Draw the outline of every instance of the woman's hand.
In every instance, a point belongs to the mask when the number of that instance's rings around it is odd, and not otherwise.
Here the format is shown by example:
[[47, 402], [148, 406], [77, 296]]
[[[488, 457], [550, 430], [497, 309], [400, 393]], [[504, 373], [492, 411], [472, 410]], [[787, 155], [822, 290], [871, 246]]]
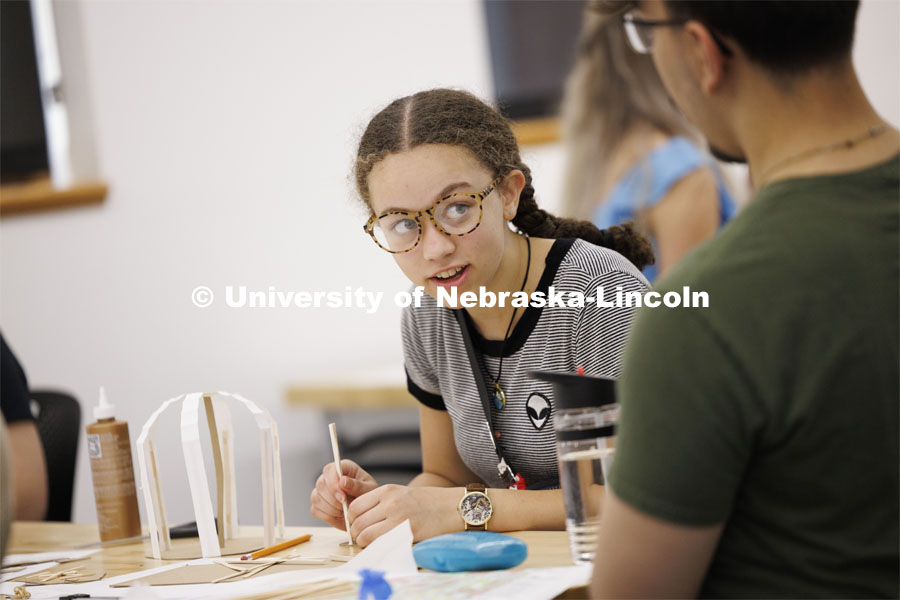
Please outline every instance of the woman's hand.
[[351, 525], [351, 535], [360, 547], [364, 547], [405, 520], [409, 519], [415, 542], [442, 534], [463, 530], [463, 522], [458, 513], [457, 508], [460, 500], [465, 492], [464, 488], [426, 487], [415, 487], [387, 484], [356, 498], [349, 506], [348, 514]]
[[334, 527], [342, 530], [346, 529], [343, 513], [342, 501], [346, 500], [348, 504], [352, 502], [358, 497], [377, 488], [378, 484], [374, 478], [353, 461], [345, 459], [341, 461], [341, 468], [343, 475], [339, 477], [333, 463], [327, 464], [318, 478], [314, 489], [311, 494], [311, 515]]

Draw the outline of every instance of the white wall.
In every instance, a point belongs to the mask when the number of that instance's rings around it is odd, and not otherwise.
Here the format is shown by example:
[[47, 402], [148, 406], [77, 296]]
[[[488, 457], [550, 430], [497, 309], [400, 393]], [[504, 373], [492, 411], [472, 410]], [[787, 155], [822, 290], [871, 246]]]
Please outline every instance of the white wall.
[[[284, 391], [289, 384], [322, 381], [403, 381], [397, 309], [390, 301], [375, 314], [343, 309], [227, 309], [220, 294], [226, 284], [287, 290], [340, 290], [347, 286], [392, 292], [408, 287], [401, 273], [359, 230], [365, 214], [353, 204], [349, 174], [355, 141], [368, 118], [390, 99], [431, 86], [459, 86], [489, 98], [491, 91], [482, 8], [477, 0], [387, 2], [164, 1], [59, 2], [57, 18], [70, 109], [74, 114], [81, 169], [98, 172], [111, 186], [103, 206], [7, 219], [0, 222], [0, 326], [26, 368], [32, 387], [54, 386], [70, 390], [82, 400], [86, 418], [102, 383], [137, 437], [140, 426], [160, 402], [181, 392], [218, 389], [235, 390], [268, 406], [281, 426], [288, 522], [308, 522], [308, 493], [312, 477], [329, 454], [322, 415], [285, 406]], [[892, 1], [865, 0], [859, 19], [856, 60], [864, 85], [883, 115], [898, 124], [898, 4]], [[562, 186], [562, 149], [552, 145], [525, 150], [545, 206], [555, 209]], [[259, 521], [256, 443], [245, 423], [239, 454], [239, 504], [247, 522]], [[174, 434], [163, 455], [171, 520], [192, 520]], [[95, 515], [86, 452], [80, 451], [74, 519], [93, 522]], [[212, 308], [194, 308], [189, 294], [198, 285], [209, 285], [219, 296]], [[85, 128], [93, 134], [93, 144], [85, 143]]]
[[[397, 268], [360, 230], [366, 216], [354, 202], [349, 176], [354, 143], [369, 117], [390, 99], [433, 86], [460, 86], [490, 97], [490, 78], [481, 6], [477, 1], [417, 2], [238, 2], [62, 2], [57, 12], [60, 38], [83, 40], [83, 64], [72, 67], [66, 91], [76, 105], [89, 95], [97, 168], [111, 189], [103, 206], [3, 220], [0, 230], [2, 331], [26, 368], [32, 387], [55, 386], [71, 390], [89, 410], [102, 383], [136, 438], [141, 425], [160, 402], [181, 392], [222, 389], [237, 391], [268, 406], [281, 425], [288, 520], [295, 523], [307, 518], [310, 483], [329, 448], [321, 416], [285, 406], [284, 392], [289, 383], [378, 379], [403, 382], [397, 308], [389, 301], [375, 315], [351, 309], [230, 309], [223, 306], [221, 290], [227, 285], [294, 290], [343, 290], [347, 285], [392, 293], [409, 285]], [[88, 463], [83, 450], [79, 457], [74, 515], [81, 522], [95, 519]], [[176, 453], [164, 461], [174, 479], [168, 490], [173, 521], [191, 519]], [[249, 521], [259, 520], [257, 484], [242, 488], [239, 502]], [[191, 290], [206, 284], [220, 296], [212, 307], [200, 310], [191, 303]], [[254, 475], [256, 441], [245, 439], [244, 473]]]
[[895, 0], [862, 0], [858, 14], [854, 50], [854, 63], [863, 87], [878, 113], [895, 126], [900, 125], [900, 34], [900, 3]]

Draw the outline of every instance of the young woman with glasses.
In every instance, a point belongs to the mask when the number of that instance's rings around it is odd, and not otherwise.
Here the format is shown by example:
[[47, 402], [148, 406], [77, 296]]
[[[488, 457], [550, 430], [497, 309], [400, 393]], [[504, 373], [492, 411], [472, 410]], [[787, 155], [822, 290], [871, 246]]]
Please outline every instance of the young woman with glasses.
[[[357, 188], [371, 215], [363, 228], [383, 251], [388, 251], [414, 286], [422, 286], [426, 294], [420, 305], [403, 309], [402, 334], [409, 391], [419, 400], [423, 471], [408, 486], [380, 485], [354, 462], [345, 459], [340, 479], [331, 463], [325, 467], [311, 495], [311, 514], [337, 528], [345, 528], [342, 502], [347, 501], [351, 534], [362, 547], [408, 518], [416, 540], [465, 529], [513, 530], [565, 528], [553, 429], [554, 405], [550, 384], [529, 378], [528, 370], [584, 371], [588, 374], [616, 377], [634, 309], [597, 307], [596, 289], [643, 292], [649, 286], [638, 270], [653, 260], [649, 242], [628, 225], [601, 230], [589, 223], [554, 217], [537, 207], [530, 169], [523, 163], [509, 123], [495, 110], [466, 92], [438, 88], [398, 99], [379, 112], [368, 125], [359, 144], [354, 174]], [[439, 289], [507, 294], [504, 306], [441, 307], [436, 300]], [[550, 294], [551, 288], [558, 293], [575, 292], [588, 299], [583, 306], [515, 306], [509, 295], [518, 292]]]

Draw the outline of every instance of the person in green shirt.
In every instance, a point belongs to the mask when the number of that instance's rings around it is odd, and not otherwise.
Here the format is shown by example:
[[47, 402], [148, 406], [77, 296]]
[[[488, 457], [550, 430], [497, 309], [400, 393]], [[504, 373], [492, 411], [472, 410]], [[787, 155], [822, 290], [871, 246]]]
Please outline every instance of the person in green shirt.
[[596, 597], [898, 597], [900, 574], [898, 499], [900, 365], [898, 309], [900, 305], [900, 172], [900, 135], [871, 108], [850, 62], [857, 2], [705, 2], [642, 0], [622, 21], [634, 48], [651, 54], [673, 101], [699, 126], [718, 154], [747, 160], [757, 194], [748, 207], [715, 238], [694, 252], [660, 283], [659, 290], [703, 290], [709, 294], [709, 308], [644, 308], [639, 314], [627, 351], [620, 383], [621, 421], [601, 525], [592, 592]]

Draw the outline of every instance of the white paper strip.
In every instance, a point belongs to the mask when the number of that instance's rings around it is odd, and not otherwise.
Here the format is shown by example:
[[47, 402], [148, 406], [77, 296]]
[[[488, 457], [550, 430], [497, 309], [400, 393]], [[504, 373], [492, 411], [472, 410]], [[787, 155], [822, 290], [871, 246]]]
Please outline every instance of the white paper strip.
[[285, 529], [285, 524], [283, 494], [281, 465], [280, 458], [280, 444], [277, 429], [277, 423], [272, 419], [273, 455], [275, 492], [277, 531], [278, 537], [282, 539], [286, 538]]
[[202, 555], [207, 558], [221, 556], [214, 520], [214, 516], [208, 484], [208, 480], [204, 465], [199, 430], [199, 407], [202, 393], [192, 393], [185, 398], [181, 415], [181, 432], [185, 463], [198, 531]]
[[222, 455], [223, 465], [224, 515], [220, 517], [225, 527], [224, 531], [225, 539], [233, 539], [238, 537], [238, 515], [234, 451], [234, 433], [231, 412], [226, 401], [217, 394], [210, 394], [213, 398], [213, 408], [217, 425], [220, 449]]
[[[203, 556], [211, 558], [221, 556], [214, 521], [214, 514], [200, 442], [199, 406], [203, 393], [191, 393], [166, 400], [151, 416], [144, 425], [137, 441], [141, 486], [147, 511], [152, 553], [155, 558], [161, 558], [161, 550], [171, 548], [161, 480], [158, 472], [153, 434], [160, 415], [175, 402], [182, 401], [181, 424], [182, 444], [185, 463]], [[223, 485], [224, 503], [222, 521], [226, 540], [239, 536], [234, 449], [233, 421], [225, 398], [234, 398], [250, 411], [260, 432], [261, 487], [263, 498], [264, 543], [268, 546], [274, 544], [276, 533], [279, 538], [285, 538], [284, 506], [279, 442], [276, 424], [266, 409], [236, 393], [220, 392], [212, 394], [218, 437], [223, 463]]]
[[266, 545], [271, 545], [270, 539], [274, 542], [274, 529], [271, 525], [274, 521], [273, 511], [277, 506], [278, 533], [279, 537], [285, 537], [284, 530], [283, 494], [281, 482], [280, 453], [276, 442], [277, 428], [275, 423], [270, 414], [262, 407], [238, 394], [223, 391], [218, 394], [236, 399], [244, 405], [253, 415], [260, 430], [261, 481], [263, 496], [263, 513], [264, 537]]
[[[154, 447], [152, 443], [152, 435], [159, 417], [170, 405], [184, 398], [183, 394], [163, 402], [144, 424], [136, 443], [138, 455], [141, 485], [146, 509], [151, 546], [153, 556], [157, 559], [161, 559], [160, 538], [160, 531], [165, 531], [163, 543], [164, 548], [169, 549], [168, 529], [165, 519], [164, 499], [162, 495], [162, 488], [157, 473]], [[153, 465], [148, 464], [152, 458]]]

